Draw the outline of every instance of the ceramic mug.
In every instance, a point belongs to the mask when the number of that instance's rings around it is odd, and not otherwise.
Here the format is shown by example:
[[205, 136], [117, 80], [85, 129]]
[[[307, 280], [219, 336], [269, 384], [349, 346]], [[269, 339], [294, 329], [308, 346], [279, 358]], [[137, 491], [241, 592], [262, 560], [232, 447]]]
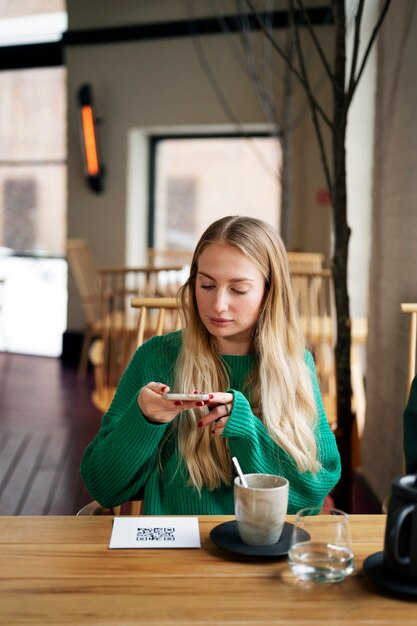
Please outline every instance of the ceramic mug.
[[235, 511], [239, 533], [243, 542], [252, 546], [260, 546], [273, 545], [279, 541], [284, 526], [288, 503], [289, 484], [287, 479], [279, 476], [268, 474], [244, 474], [248, 488], [242, 485], [239, 476], [234, 480], [234, 495]]
[[391, 571], [405, 578], [417, 580], [417, 475], [405, 475], [393, 479], [386, 524], [384, 547], [384, 563]]

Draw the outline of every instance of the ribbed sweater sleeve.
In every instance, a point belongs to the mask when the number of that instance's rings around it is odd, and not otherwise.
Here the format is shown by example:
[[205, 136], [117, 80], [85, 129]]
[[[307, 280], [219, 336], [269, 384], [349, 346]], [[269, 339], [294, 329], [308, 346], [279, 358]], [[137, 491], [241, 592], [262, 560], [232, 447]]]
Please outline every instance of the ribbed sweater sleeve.
[[321, 506], [324, 499], [340, 478], [340, 457], [334, 436], [327, 421], [323, 406], [313, 359], [310, 353], [306, 352], [306, 362], [311, 372], [318, 415], [318, 421], [315, 433], [321, 467], [317, 473], [301, 472], [297, 467], [293, 459], [276, 443], [271, 438], [262, 422], [252, 412], [249, 403], [243, 394], [237, 390], [229, 389], [234, 395], [233, 409], [222, 436], [227, 438], [232, 456], [237, 457], [244, 473], [268, 473], [281, 475], [287, 478], [290, 486], [288, 512], [293, 513], [302, 508], [309, 506]]

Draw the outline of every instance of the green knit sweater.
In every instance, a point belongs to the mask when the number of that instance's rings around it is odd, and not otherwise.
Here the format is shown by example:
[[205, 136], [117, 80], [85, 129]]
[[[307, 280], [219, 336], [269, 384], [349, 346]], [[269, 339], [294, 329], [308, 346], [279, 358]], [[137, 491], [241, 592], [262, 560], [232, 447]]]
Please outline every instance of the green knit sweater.
[[[110, 507], [139, 496], [144, 498], [144, 514], [155, 515], [201, 515], [234, 514], [233, 485], [223, 484], [212, 492], [203, 487], [201, 492], [188, 484], [186, 464], [179, 457], [175, 441], [172, 437], [164, 447], [162, 472], [158, 462], [159, 447], [170, 424], [151, 424], [143, 415], [137, 403], [138, 391], [151, 381], [159, 381], [172, 387], [174, 378], [174, 366], [181, 347], [181, 331], [149, 339], [137, 350], [121, 380], [111, 406], [103, 418], [100, 431], [86, 450], [81, 464], [81, 474], [90, 494], [103, 505]], [[233, 409], [222, 434], [228, 441], [231, 455], [237, 457], [244, 473], [270, 473], [285, 476], [289, 481], [289, 515], [306, 506], [319, 506], [340, 477], [340, 459], [334, 436], [330, 429], [324, 412], [312, 355], [306, 351], [306, 361], [311, 371], [319, 418], [316, 430], [316, 438], [321, 469], [315, 474], [299, 471], [291, 457], [272, 440], [260, 419], [252, 413], [250, 405], [241, 391], [244, 381], [254, 363], [255, 355], [242, 356], [228, 355], [222, 356], [230, 370], [230, 390], [234, 395]], [[180, 413], [175, 419], [181, 419]]]

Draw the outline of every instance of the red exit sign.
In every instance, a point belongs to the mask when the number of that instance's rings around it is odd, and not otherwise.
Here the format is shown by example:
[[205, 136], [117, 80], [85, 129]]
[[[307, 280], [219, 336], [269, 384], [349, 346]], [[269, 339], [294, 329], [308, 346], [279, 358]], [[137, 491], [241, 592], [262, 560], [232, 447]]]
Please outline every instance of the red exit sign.
[[328, 206], [331, 204], [331, 200], [330, 193], [328, 189], [318, 189], [316, 193], [316, 201], [318, 205], [324, 206]]

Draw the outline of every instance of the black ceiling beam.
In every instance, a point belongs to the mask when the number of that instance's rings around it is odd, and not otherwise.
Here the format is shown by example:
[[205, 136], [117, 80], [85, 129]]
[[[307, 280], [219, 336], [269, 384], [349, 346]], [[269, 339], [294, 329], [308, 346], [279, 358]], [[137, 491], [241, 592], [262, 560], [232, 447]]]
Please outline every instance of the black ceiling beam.
[[[225, 26], [229, 32], [242, 32], [242, 23], [240, 18], [236, 16], [220, 16], [222, 17], [199, 18], [167, 22], [161, 22], [129, 26], [109, 27], [94, 29], [73, 30], [64, 33], [63, 42], [65, 46], [92, 45], [172, 38], [187, 37], [197, 34], [202, 35], [221, 34]], [[311, 8], [307, 10], [310, 21], [313, 25], [324, 25], [333, 24], [333, 16], [328, 6]], [[268, 25], [277, 28], [286, 28], [289, 22], [288, 11], [275, 11], [268, 15]], [[260, 30], [257, 22], [249, 13], [244, 16], [253, 30]], [[301, 11], [296, 11], [295, 20], [302, 24], [304, 19]]]
[[[138, 41], [185, 37], [200, 35], [222, 34], [224, 28], [233, 33], [242, 32], [242, 19], [236, 16], [223, 16], [221, 17], [199, 18], [168, 22], [161, 22], [137, 25], [75, 30], [65, 32], [61, 41], [35, 44], [28, 44], [0, 47], [0, 70], [7, 70], [26, 69], [40, 67], [60, 66], [64, 64], [64, 47], [120, 43], [132, 41]], [[313, 25], [327, 25], [335, 23], [329, 6], [311, 8], [307, 10], [310, 21]], [[275, 11], [268, 15], [268, 26], [278, 29], [288, 27], [289, 20], [287, 11]], [[259, 25], [250, 14], [246, 14], [244, 18], [253, 30], [259, 30]], [[295, 18], [299, 23], [304, 23], [304, 17], [301, 11], [296, 11]]]
[[27, 69], [40, 67], [63, 66], [63, 49], [61, 41], [53, 42], [33, 44], [26, 44], [0, 47], [0, 70], [8, 70]]

